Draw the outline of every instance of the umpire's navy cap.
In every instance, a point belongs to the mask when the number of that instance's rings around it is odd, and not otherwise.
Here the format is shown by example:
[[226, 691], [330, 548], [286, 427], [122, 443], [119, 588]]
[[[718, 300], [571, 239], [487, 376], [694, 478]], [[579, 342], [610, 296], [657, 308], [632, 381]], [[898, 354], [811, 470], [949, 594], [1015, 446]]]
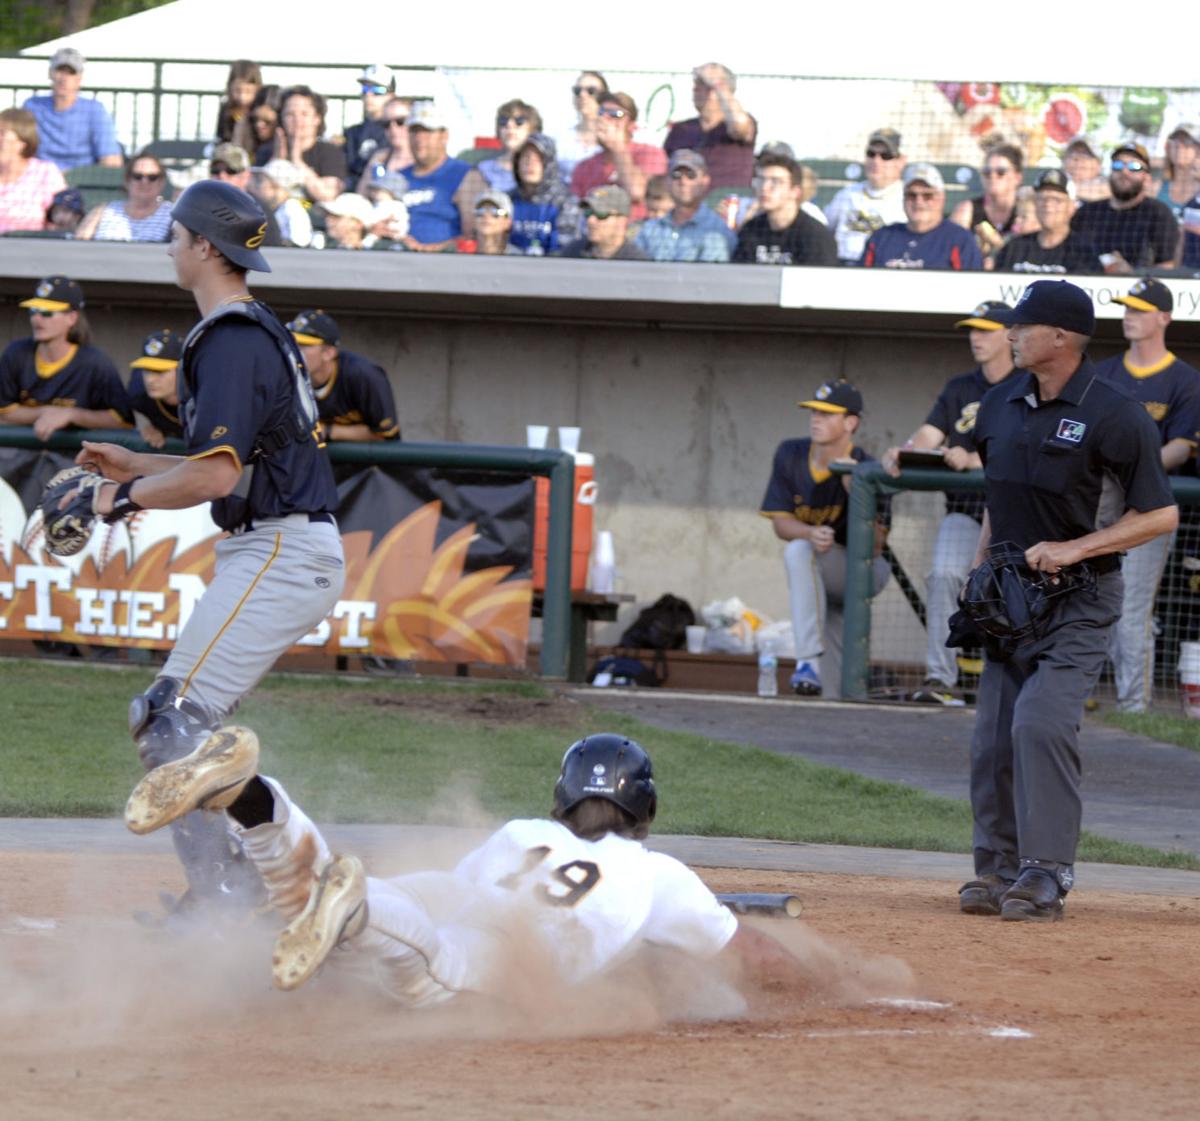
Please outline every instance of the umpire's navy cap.
[[1140, 311], [1155, 311], [1172, 312], [1174, 307], [1173, 295], [1169, 287], [1160, 281], [1148, 277], [1137, 280], [1126, 296], [1116, 297], [1112, 301]]
[[969, 316], [956, 322], [954, 326], [960, 328], [964, 327], [990, 331], [1003, 329], [1005, 325], [996, 318], [995, 312], [1000, 311], [1011, 310], [1011, 306], [1003, 301], [988, 300], [978, 305]]
[[993, 318], [1005, 325], [1045, 325], [1088, 336], [1094, 332], [1095, 320], [1092, 298], [1084, 290], [1069, 282], [1043, 280], [1030, 283], [1015, 308], [993, 312]]
[[338, 345], [340, 338], [340, 331], [334, 319], [321, 309], [301, 311], [286, 327], [300, 346], [331, 345]]
[[823, 383], [816, 391], [812, 399], [798, 402], [798, 407], [810, 409], [821, 412], [858, 416], [862, 412], [863, 402], [860, 392], [849, 382], [841, 380]]

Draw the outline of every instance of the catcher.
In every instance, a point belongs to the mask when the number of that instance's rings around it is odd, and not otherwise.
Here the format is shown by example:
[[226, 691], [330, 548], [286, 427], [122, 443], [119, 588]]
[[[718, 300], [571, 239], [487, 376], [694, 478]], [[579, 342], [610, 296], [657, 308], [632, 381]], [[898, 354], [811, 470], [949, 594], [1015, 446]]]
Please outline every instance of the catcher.
[[[272, 963], [275, 986], [289, 991], [309, 981], [339, 946], [351, 952], [337, 956], [342, 966], [368, 965], [367, 973], [409, 1008], [437, 1006], [467, 992], [500, 996], [548, 982], [576, 985], [610, 971], [648, 945], [668, 948], [704, 961], [726, 953], [756, 984], [800, 988], [808, 980], [800, 961], [775, 940], [738, 920], [685, 864], [642, 846], [658, 806], [651, 761], [638, 743], [614, 734], [590, 735], [567, 748], [554, 790], [552, 819], [511, 820], [449, 873], [427, 872], [387, 879], [368, 877], [356, 856], [332, 856], [321, 833], [276, 780], [258, 774], [258, 739], [250, 729], [231, 727], [218, 732], [187, 757], [149, 772], [132, 792], [124, 814], [128, 828], [141, 835], [198, 811], [229, 823], [264, 880], [271, 903], [288, 924], [276, 938]], [[512, 968], [513, 948], [532, 944], [546, 976]]]
[[[344, 580], [342, 543], [333, 515], [338, 499], [331, 467], [316, 438], [317, 412], [311, 386], [295, 341], [271, 311], [248, 293], [247, 270], [270, 271], [259, 249], [266, 227], [266, 218], [252, 197], [227, 183], [207, 179], [188, 188], [174, 206], [170, 254], [180, 286], [193, 292], [202, 317], [184, 342], [177, 378], [186, 457], [136, 452], [114, 444], [85, 442], [75, 462], [98, 473], [56, 478], [43, 506], [48, 547], [61, 553], [82, 549], [94, 518], [113, 520], [144, 508], [179, 509], [210, 502], [213, 519], [227, 535], [217, 543], [215, 577], [193, 610], [157, 680], [131, 703], [129, 727], [147, 770], [188, 754], [216, 729], [282, 653], [317, 625], [336, 603]], [[173, 823], [174, 841], [188, 880], [188, 891], [170, 910], [185, 915], [195, 907], [244, 906], [258, 897], [262, 888], [219, 817], [195, 813]]]

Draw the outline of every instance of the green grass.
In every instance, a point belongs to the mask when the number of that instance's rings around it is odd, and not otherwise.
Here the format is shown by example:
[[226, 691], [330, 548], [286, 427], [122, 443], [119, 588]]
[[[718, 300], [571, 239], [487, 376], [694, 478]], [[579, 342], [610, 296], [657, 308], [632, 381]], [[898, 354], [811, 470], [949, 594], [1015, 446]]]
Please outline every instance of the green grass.
[[1101, 714], [1103, 722], [1126, 731], [1200, 752], [1200, 721], [1179, 716], [1156, 712], [1136, 714], [1110, 711]]
[[[263, 744], [263, 771], [279, 778], [313, 817], [320, 821], [484, 823], [545, 813], [564, 746], [591, 730], [616, 730], [641, 740], [652, 753], [661, 794], [657, 831], [956, 852], [970, 852], [971, 824], [968, 804], [805, 761], [685, 733], [661, 731], [616, 713], [599, 713], [532, 683], [448, 683], [274, 675], [266, 680], [234, 717], [257, 731]], [[119, 814], [129, 790], [142, 773], [124, 723], [128, 700], [151, 681], [150, 670], [0, 659], [0, 816], [111, 816]], [[1200, 860], [1085, 834], [1079, 851], [1082, 860], [1200, 869]]]

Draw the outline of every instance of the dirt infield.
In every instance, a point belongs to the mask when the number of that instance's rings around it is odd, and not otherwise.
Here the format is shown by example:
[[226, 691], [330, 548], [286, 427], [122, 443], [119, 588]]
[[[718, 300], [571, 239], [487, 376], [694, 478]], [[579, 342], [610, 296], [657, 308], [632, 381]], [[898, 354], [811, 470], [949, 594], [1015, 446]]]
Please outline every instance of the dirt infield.
[[647, 969], [570, 1002], [505, 1010], [478, 1004], [414, 1015], [328, 972], [298, 994], [275, 993], [268, 982], [269, 929], [246, 931], [224, 941], [168, 939], [146, 932], [127, 917], [178, 875], [169, 855], [0, 853], [0, 1073], [6, 1121], [150, 1118], [354, 1119], [399, 1117], [460, 1119], [767, 1118], [982, 1118], [1047, 1113], [1058, 1118], [1154, 1119], [1193, 1116], [1200, 1078], [1195, 1052], [1200, 1033], [1200, 901], [1130, 894], [1079, 892], [1062, 923], [1045, 928], [960, 916], [946, 883], [853, 876], [719, 870], [703, 873], [715, 890], [793, 891], [805, 901], [805, 919], [768, 924], [811, 964], [813, 985], [805, 996], [760, 993], [740, 1018], [663, 1021], [664, 1009], [698, 1004], [710, 978]]

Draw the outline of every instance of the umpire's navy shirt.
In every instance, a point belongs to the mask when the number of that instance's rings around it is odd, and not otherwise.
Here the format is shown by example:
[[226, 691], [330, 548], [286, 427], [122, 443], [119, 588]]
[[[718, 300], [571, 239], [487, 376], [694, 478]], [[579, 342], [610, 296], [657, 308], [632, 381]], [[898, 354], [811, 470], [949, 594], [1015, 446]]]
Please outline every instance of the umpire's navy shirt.
[[1095, 366], [1086, 357], [1055, 400], [1043, 402], [1038, 395], [1038, 383], [1032, 372], [1020, 371], [982, 400], [975, 426], [975, 443], [984, 464], [987, 487], [986, 499], [993, 543], [1010, 542], [1024, 550], [1039, 542], [1073, 540], [1115, 523], [1129, 507], [1141, 513], [1175, 504], [1161, 461], [1161, 442], [1157, 428], [1141, 404], [1100, 377]]

